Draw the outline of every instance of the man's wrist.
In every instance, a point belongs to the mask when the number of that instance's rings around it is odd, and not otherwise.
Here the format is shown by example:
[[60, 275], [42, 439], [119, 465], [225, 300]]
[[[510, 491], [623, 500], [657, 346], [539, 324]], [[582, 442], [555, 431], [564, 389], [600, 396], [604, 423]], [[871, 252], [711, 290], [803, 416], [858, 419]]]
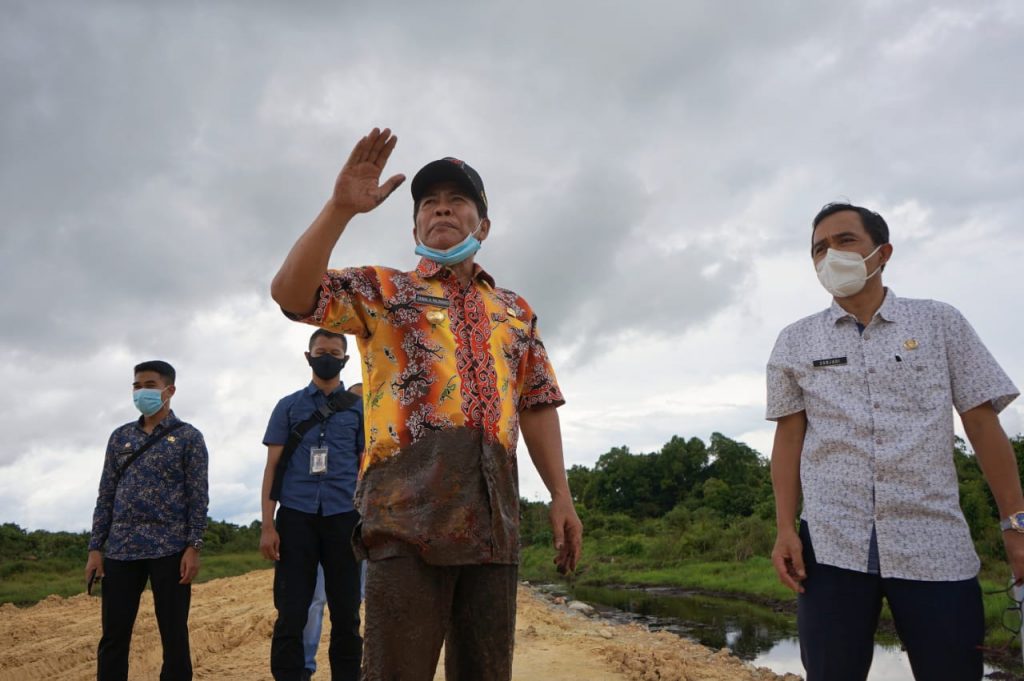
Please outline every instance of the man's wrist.
[[1014, 531], [1018, 533], [1024, 534], [1024, 511], [1018, 511], [1000, 520], [1000, 527], [1002, 531]]
[[324, 214], [327, 219], [329, 225], [338, 229], [342, 229], [359, 213], [351, 207], [340, 203], [332, 196], [327, 202], [324, 208]]
[[557, 503], [566, 503], [564, 502], [572, 503], [572, 496], [568, 489], [560, 489], [551, 492], [551, 500], [552, 504]]

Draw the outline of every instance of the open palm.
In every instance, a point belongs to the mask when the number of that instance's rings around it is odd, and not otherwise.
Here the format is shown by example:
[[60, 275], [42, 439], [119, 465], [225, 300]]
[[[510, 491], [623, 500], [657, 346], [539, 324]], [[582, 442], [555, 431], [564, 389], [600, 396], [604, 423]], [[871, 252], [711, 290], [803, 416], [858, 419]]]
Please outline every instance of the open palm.
[[363, 213], [368, 212], [384, 201], [405, 179], [404, 174], [396, 174], [380, 185], [380, 178], [384, 168], [397, 142], [397, 137], [392, 135], [390, 129], [386, 128], [382, 130], [375, 128], [356, 144], [349, 158], [338, 177], [335, 185], [333, 199], [337, 206], [355, 213]]

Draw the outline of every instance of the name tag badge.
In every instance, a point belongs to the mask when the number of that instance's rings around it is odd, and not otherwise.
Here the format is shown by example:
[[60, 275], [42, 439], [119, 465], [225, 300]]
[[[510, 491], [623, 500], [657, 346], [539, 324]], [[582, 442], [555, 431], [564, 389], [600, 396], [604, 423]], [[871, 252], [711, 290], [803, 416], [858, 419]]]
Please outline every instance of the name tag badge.
[[812, 363], [814, 367], [825, 367], [847, 365], [848, 363], [848, 358], [845, 356], [841, 357], [814, 360]]
[[310, 449], [310, 464], [309, 471], [311, 475], [321, 475], [327, 473], [327, 467], [328, 447], [314, 447]]
[[430, 305], [441, 308], [446, 308], [450, 307], [450, 301], [444, 297], [432, 296], [424, 294], [415, 294], [414, 303], [419, 304]]

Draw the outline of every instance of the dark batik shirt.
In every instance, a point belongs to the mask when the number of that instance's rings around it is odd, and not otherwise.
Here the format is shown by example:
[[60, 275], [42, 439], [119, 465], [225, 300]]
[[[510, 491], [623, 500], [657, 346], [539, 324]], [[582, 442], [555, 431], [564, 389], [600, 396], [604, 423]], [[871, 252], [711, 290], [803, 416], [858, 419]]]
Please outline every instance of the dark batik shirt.
[[417, 552], [429, 564], [445, 565], [518, 562], [518, 484], [516, 458], [520, 411], [540, 405], [561, 406], [563, 399], [538, 330], [537, 319], [526, 300], [509, 290], [496, 287], [492, 278], [477, 266], [471, 283], [463, 288], [449, 269], [423, 258], [415, 271], [405, 272], [383, 267], [364, 267], [326, 272], [316, 309], [301, 321], [356, 336], [363, 362], [366, 450], [355, 504], [362, 515], [361, 542], [372, 559]]
[[[208, 454], [202, 433], [187, 423], [159, 439], [125, 469], [118, 483], [117, 475], [128, 458], [151, 437], [143, 431], [141, 416], [138, 421], [131, 422], [116, 429], [109, 438], [94, 516], [89, 550], [103, 550], [106, 557], [118, 560], [152, 559], [174, 554], [203, 537], [206, 525], [208, 498], [207, 476]], [[171, 412], [152, 432], [158, 435], [180, 420]]]

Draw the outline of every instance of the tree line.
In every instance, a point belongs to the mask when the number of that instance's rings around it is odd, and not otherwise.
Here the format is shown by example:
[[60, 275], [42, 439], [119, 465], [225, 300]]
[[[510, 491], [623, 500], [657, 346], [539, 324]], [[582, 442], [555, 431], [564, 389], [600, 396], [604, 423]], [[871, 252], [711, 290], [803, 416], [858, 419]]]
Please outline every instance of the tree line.
[[[592, 467], [576, 465], [566, 470], [572, 493], [588, 534], [622, 536], [659, 531], [680, 534], [700, 529], [707, 538], [687, 544], [692, 548], [685, 556], [697, 555], [702, 547], [711, 552], [729, 531], [757, 539], [745, 549], [717, 551], [723, 555], [741, 556], [761, 553], [774, 537], [774, 510], [768, 458], [745, 444], [714, 432], [706, 442], [696, 437], [674, 436], [656, 452], [634, 453], [626, 446], [614, 447], [600, 456]], [[953, 455], [959, 481], [961, 505], [982, 559], [1003, 560], [997, 507], [974, 457], [963, 440], [956, 438]], [[0, 525], [0, 558], [2, 562], [49, 559], [80, 562], [86, 556], [89, 532], [28, 531], [11, 522]], [[260, 521], [242, 525], [208, 519], [204, 554], [254, 552], [259, 545]], [[545, 503], [521, 500], [521, 542], [526, 545], [550, 542]], [[1011, 438], [1020, 473], [1024, 476], [1024, 434]]]

